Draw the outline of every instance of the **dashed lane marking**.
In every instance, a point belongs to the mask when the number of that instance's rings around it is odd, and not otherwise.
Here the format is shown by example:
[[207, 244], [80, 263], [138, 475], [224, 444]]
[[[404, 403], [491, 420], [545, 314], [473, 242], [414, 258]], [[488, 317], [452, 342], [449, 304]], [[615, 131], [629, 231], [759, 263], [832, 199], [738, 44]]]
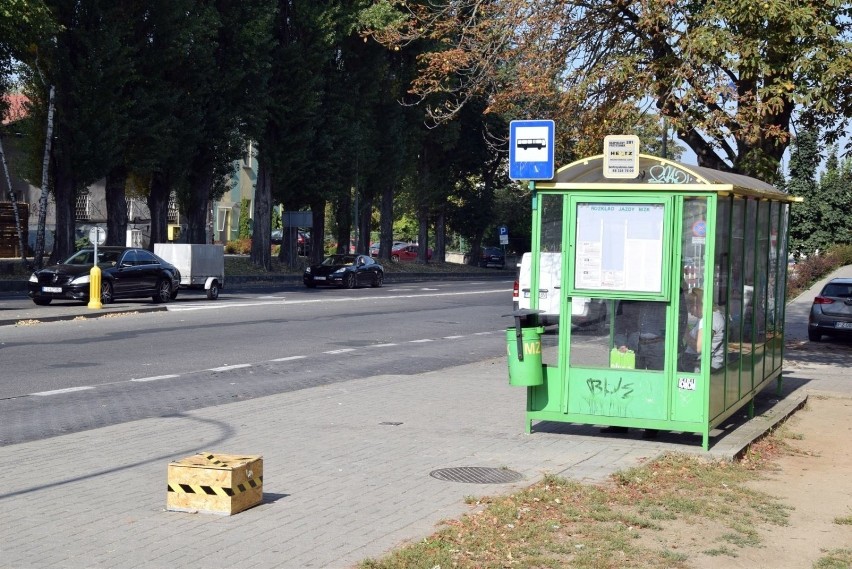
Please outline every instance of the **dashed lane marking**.
[[230, 365], [213, 368], [209, 368], [204, 371], [220, 372], [249, 367], [253, 364], [233, 364], [235, 365]]
[[[47, 391], [29, 394], [33, 396], [49, 396], [95, 389], [101, 386], [122, 383], [128, 380], [124, 380], [97, 386], [81, 386]], [[179, 378], [181, 374], [167, 374], [140, 378], [131, 378], [129, 382], [147, 382]], [[223, 372], [238, 369], [252, 367], [252, 363], [245, 363], [209, 368], [201, 371], [216, 372]], [[468, 336], [478, 336], [498, 333], [499, 331], [476, 332], [468, 335], [447, 336], [442, 338], [448, 340], [459, 339]], [[308, 358], [305, 354], [266, 360], [270, 362], [285, 362]], [[321, 353], [332, 355], [353, 352], [357, 348], [342, 348]], [[364, 348], [377, 348], [398, 346], [398, 343], [384, 343], [365, 346]], [[408, 343], [421, 343], [436, 342], [432, 337], [408, 341]], [[198, 372], [190, 371], [182, 375], [190, 375]]]
[[132, 378], [131, 381], [136, 382], [142, 382], [155, 381], [165, 379], [170, 379], [180, 377], [176, 374], [169, 374], [165, 375], [153, 376], [141, 378]]
[[67, 388], [35, 393], [31, 395], [38, 396], [48, 396], [52, 395], [68, 393], [89, 390], [96, 388], [93, 386], [80, 386], [78, 387]]
[[[260, 306], [283, 305], [310, 304], [334, 302], [352, 302], [352, 297], [331, 298], [327, 297], [320, 299], [292, 300], [288, 301], [284, 299], [259, 302], [238, 302], [216, 303], [188, 306], [168, 304], [167, 310], [171, 312], [206, 310]], [[424, 297], [461, 296], [504, 293], [509, 289], [503, 289], [457, 292], [442, 292], [423, 294], [406, 294], [383, 296], [374, 296], [358, 297], [359, 301], [408, 299]]]

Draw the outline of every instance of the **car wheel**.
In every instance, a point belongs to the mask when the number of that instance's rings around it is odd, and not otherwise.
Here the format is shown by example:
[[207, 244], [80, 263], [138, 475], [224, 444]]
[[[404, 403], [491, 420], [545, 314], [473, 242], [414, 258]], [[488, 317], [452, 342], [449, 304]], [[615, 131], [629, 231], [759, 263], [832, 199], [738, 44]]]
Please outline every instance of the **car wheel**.
[[101, 286], [101, 303], [105, 305], [110, 304], [114, 301], [114, 297], [112, 284], [108, 281], [102, 281]]
[[356, 278], [355, 274], [350, 272], [346, 275], [344, 283], [345, 287], [349, 289], [354, 289], [356, 285]]
[[374, 281], [371, 286], [378, 288], [383, 286], [383, 274], [382, 272], [378, 272], [375, 276]]
[[207, 300], [214, 300], [218, 299], [219, 293], [219, 286], [217, 281], [213, 281], [210, 287], [207, 291]]
[[37, 305], [42, 306], [46, 306], [50, 304], [52, 300], [53, 299], [47, 298], [32, 298], [33, 302]]
[[307, 288], [315, 288], [316, 286], [316, 284], [312, 282], [306, 282], [304, 283]]
[[808, 330], [808, 337], [810, 341], [815, 342], [820, 342], [822, 338], [822, 334], [817, 331], [813, 330]]
[[172, 291], [171, 284], [168, 280], [162, 279], [157, 283], [156, 292], [152, 297], [152, 298], [155, 303], [167, 303], [171, 298]]
[[391, 261], [394, 262], [399, 262], [400, 259], [398, 255], [392, 255], [391, 257]]

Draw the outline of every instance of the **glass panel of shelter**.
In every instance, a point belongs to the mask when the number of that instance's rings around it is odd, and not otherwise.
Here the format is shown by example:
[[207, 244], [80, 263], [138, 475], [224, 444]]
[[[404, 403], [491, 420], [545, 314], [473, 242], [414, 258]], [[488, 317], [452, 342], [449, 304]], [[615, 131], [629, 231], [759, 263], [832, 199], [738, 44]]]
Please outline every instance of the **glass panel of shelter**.
[[[555, 256], [551, 254], [563, 252], [564, 198], [562, 194], [541, 194], [540, 199], [541, 217], [539, 250], [542, 254], [546, 254], [550, 262], [542, 262], [543, 255], [539, 257], [539, 264], [538, 287], [540, 291], [538, 307], [545, 303], [549, 306], [561, 306], [561, 275], [562, 255]], [[542, 344], [542, 364], [557, 367], [559, 354], [558, 345], [558, 331], [562, 324], [561, 311], [559, 327], [549, 327], [541, 338]], [[559, 268], [552, 266], [554, 262], [558, 262]], [[547, 266], [548, 274], [541, 270]], [[541, 295], [549, 295], [542, 299]]]
[[[652, 260], [663, 252], [663, 205], [659, 203], [634, 204], [628, 203], [597, 203], [592, 199], [577, 203], [576, 235], [577, 259], [575, 265], [575, 286], [592, 289], [595, 281], [600, 282], [602, 290], [608, 290], [608, 282], [614, 288], [624, 284], [619, 280], [634, 272], [634, 285], [649, 287], [647, 291], [665, 295], [661, 289], [662, 267]], [[665, 368], [668, 302], [657, 300], [642, 300], [628, 297], [612, 298], [611, 292], [608, 298], [593, 298], [578, 296], [569, 299], [572, 317], [569, 357], [569, 367], [593, 368], [627, 367], [632, 369], [662, 372]], [[609, 276], [605, 259], [609, 257], [608, 248], [614, 249], [616, 257], [624, 259], [624, 267]], [[588, 229], [581, 218], [581, 213], [589, 221], [593, 221], [593, 234], [600, 233], [600, 243], [584, 234]], [[596, 251], [600, 256], [600, 261], [591, 260], [584, 262], [583, 246], [590, 247], [589, 256], [594, 258]], [[638, 266], [635, 261], [643, 257], [651, 266]], [[619, 227], [610, 227], [610, 221]], [[598, 216], [596, 208], [603, 210]]]

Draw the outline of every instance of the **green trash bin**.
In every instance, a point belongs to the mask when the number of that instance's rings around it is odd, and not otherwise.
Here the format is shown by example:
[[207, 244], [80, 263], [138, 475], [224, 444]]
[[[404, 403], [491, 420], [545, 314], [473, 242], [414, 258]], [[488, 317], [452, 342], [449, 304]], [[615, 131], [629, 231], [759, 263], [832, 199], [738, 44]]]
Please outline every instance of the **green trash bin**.
[[[537, 386], [543, 384], [543, 379], [541, 335], [545, 331], [543, 327], [520, 328], [521, 336], [519, 341], [517, 328], [513, 327], [506, 330], [508, 366], [509, 372], [509, 384], [516, 386]], [[517, 354], [520, 346], [521, 352], [521, 357]]]

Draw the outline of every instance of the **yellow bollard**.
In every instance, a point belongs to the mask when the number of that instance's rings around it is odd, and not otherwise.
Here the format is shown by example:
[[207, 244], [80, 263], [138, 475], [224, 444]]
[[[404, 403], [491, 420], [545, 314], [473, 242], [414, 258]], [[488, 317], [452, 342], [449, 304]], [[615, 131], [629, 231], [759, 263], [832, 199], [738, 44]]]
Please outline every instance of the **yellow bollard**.
[[92, 268], [90, 272], [90, 299], [88, 305], [88, 309], [102, 309], [103, 307], [101, 300], [101, 271], [99, 267], [95, 265]]

